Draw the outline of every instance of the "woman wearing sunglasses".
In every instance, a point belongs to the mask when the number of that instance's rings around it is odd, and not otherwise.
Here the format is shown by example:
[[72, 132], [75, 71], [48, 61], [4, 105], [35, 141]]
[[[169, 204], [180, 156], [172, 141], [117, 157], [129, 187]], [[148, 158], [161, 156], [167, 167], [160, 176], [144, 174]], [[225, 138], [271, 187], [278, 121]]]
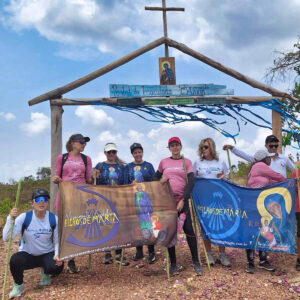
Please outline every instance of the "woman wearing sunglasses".
[[[217, 154], [214, 140], [210, 138], [202, 139], [199, 145], [198, 152], [199, 158], [195, 161], [193, 165], [194, 173], [196, 178], [205, 178], [209, 179], [224, 178], [229, 178], [229, 171], [225, 162], [220, 159]], [[202, 232], [205, 245], [210, 265], [214, 265], [215, 261], [212, 255], [211, 248], [211, 244], [210, 240], [202, 228]], [[219, 255], [217, 261], [224, 266], [229, 267], [230, 263], [225, 253], [225, 246], [219, 246]]]
[[[125, 162], [117, 156], [117, 146], [113, 143], [107, 143], [104, 148], [104, 153], [106, 157], [106, 162], [98, 163], [95, 168], [97, 178], [96, 183], [98, 185], [120, 185], [124, 184], [125, 176]], [[112, 256], [110, 252], [106, 252], [103, 261], [104, 264], [112, 264]], [[117, 249], [116, 252], [117, 255], [116, 260], [119, 263], [121, 263], [121, 255], [122, 249]], [[127, 266], [130, 264], [129, 263], [124, 256], [123, 258], [122, 265]]]
[[[188, 202], [194, 183], [194, 175], [191, 161], [186, 158], [182, 159], [181, 152], [182, 147], [181, 140], [177, 137], [171, 137], [168, 142], [168, 147], [172, 156], [161, 160], [157, 171], [154, 178], [162, 183], [169, 181], [177, 207], [178, 214], [182, 215], [185, 214], [185, 218], [183, 226], [183, 230], [186, 235], [186, 238], [191, 252], [194, 269], [197, 275], [202, 275], [203, 271], [198, 257], [197, 242], [192, 224], [191, 215], [189, 209]], [[171, 265], [170, 270], [170, 275], [173, 276], [179, 274], [176, 262], [176, 257], [175, 246], [173, 246], [168, 248]], [[188, 179], [186, 181], [186, 174]]]
[[20, 297], [24, 289], [23, 278], [24, 270], [38, 268], [42, 268], [40, 285], [50, 285], [51, 281], [51, 274], [60, 274], [63, 269], [63, 262], [58, 259], [58, 228], [57, 226], [58, 218], [53, 214], [48, 211], [48, 207], [49, 195], [47, 191], [42, 189], [37, 189], [33, 191], [32, 200], [32, 204], [33, 210], [26, 213], [23, 213], [18, 216], [18, 208], [13, 208], [10, 212], [3, 230], [3, 240], [8, 242], [10, 235], [10, 229], [12, 224], [12, 220], [15, 219], [12, 238], [14, 238], [21, 233], [19, 247], [19, 251], [11, 256], [10, 263], [10, 268], [14, 281], [14, 285], [12, 290], [9, 295], [9, 298]]
[[[155, 171], [152, 164], [148, 162], [143, 160], [143, 148], [141, 144], [137, 143], [133, 143], [130, 147], [131, 154], [133, 155], [134, 161], [126, 165], [125, 170], [125, 183], [128, 184], [140, 182], [149, 182], [154, 180]], [[154, 245], [148, 245], [148, 263], [153, 264], [156, 260], [154, 248]], [[136, 253], [133, 257], [133, 260], [136, 261], [140, 260], [144, 257], [143, 250], [143, 246], [137, 246], [136, 249]]]
[[[55, 174], [52, 179], [54, 183], [58, 184], [62, 181], [67, 181], [77, 183], [81, 183], [85, 184], [88, 183], [92, 184], [92, 162], [90, 157], [81, 153], [85, 150], [86, 143], [90, 141], [90, 137], [85, 137], [81, 134], [72, 134], [66, 144], [67, 153], [59, 155], [56, 159]], [[74, 259], [71, 259], [68, 263], [68, 269], [70, 273], [78, 273], [80, 268], [76, 267]], [[58, 212], [59, 195], [57, 194], [55, 206]]]

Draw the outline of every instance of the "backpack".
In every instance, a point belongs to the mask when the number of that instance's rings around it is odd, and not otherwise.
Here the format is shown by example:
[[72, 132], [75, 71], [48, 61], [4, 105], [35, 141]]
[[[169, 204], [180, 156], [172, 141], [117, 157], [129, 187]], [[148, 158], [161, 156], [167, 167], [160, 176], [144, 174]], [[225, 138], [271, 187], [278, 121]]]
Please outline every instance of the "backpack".
[[[64, 153], [62, 156], [62, 162], [60, 174], [60, 178], [62, 178], [63, 168], [64, 165], [68, 158], [69, 153]], [[81, 153], [80, 154], [85, 166], [85, 179], [87, 175], [87, 156]]]
[[[23, 237], [24, 232], [29, 226], [31, 222], [33, 213], [33, 210], [31, 210], [27, 212], [26, 213], [25, 219], [22, 225], [21, 235], [23, 239], [24, 244], [25, 242], [25, 241]], [[54, 214], [49, 211], [49, 221], [52, 232], [52, 236], [53, 238], [53, 234], [56, 227], [56, 219]], [[21, 243], [21, 240], [20, 241]]]

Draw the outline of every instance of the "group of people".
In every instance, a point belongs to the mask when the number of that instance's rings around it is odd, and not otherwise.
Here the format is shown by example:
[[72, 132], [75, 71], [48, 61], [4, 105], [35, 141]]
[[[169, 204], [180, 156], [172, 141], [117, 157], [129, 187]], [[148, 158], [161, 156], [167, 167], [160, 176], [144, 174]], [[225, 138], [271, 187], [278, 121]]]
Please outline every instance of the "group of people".
[[[210, 138], [206, 138], [200, 141], [198, 151], [198, 159], [193, 163], [181, 154], [182, 143], [179, 137], [170, 137], [167, 145], [171, 156], [161, 160], [156, 173], [152, 164], [143, 160], [143, 146], [139, 143], [134, 143], [129, 147], [134, 160], [129, 165], [118, 157], [118, 150], [115, 143], [107, 143], [104, 147], [105, 161], [97, 164], [93, 170], [91, 158], [82, 153], [90, 139], [80, 134], [74, 134], [69, 139], [66, 145], [67, 153], [59, 155], [56, 160], [55, 176], [51, 180], [58, 185], [61, 181], [70, 181], [76, 183], [91, 183], [95, 180], [97, 185], [119, 185], [158, 180], [163, 183], [168, 181], [174, 196], [178, 213], [178, 232], [183, 228], [192, 257], [194, 270], [197, 275], [204, 274], [199, 260], [196, 237], [194, 231], [189, 204], [189, 200], [194, 184], [194, 178], [229, 178], [229, 171], [225, 162], [219, 158], [214, 140]], [[47, 191], [39, 189], [33, 192], [32, 199], [33, 211], [18, 215], [18, 208], [12, 208], [2, 233], [4, 241], [8, 240], [10, 227], [14, 218], [13, 238], [21, 232], [20, 251], [12, 256], [10, 262], [10, 267], [14, 280], [14, 286], [9, 298], [20, 296], [24, 288], [23, 283], [23, 274], [24, 270], [38, 267], [42, 267], [42, 274], [41, 285], [50, 284], [50, 274], [60, 274], [63, 268], [63, 264], [57, 256], [58, 252], [57, 217], [48, 211], [49, 196]], [[265, 148], [258, 151], [252, 156], [231, 145], [222, 146], [224, 150], [229, 150], [236, 155], [252, 163], [248, 178], [248, 187], [260, 187], [286, 180], [286, 168], [290, 169], [296, 177], [295, 168], [290, 159], [278, 152], [279, 140], [275, 135], [266, 137]], [[219, 246], [219, 254], [216, 261], [212, 254], [210, 239], [202, 228], [202, 234], [208, 258], [209, 265], [213, 265], [217, 262], [226, 267], [231, 266], [223, 246]], [[175, 246], [168, 247], [170, 262], [170, 276], [178, 274]], [[295, 268], [300, 271], [300, 220], [299, 203], [296, 201], [298, 259]], [[259, 262], [258, 267], [271, 271], [276, 269], [268, 262], [266, 252], [259, 251]], [[246, 272], [254, 274], [254, 250], [248, 249], [246, 253], [247, 261]], [[154, 245], [148, 245], [148, 264], [154, 263], [156, 259]], [[75, 259], [70, 259], [67, 264], [69, 272], [74, 273], [79, 272], [79, 268], [75, 263]], [[144, 255], [142, 246], [136, 248], [136, 252], [132, 258], [135, 261], [143, 259]], [[121, 249], [117, 249], [116, 261], [125, 265], [130, 265], [126, 257], [121, 257]], [[108, 264], [112, 263], [112, 256], [110, 252], [105, 252], [103, 263]], [[56, 210], [59, 210], [59, 195], [56, 197]]]

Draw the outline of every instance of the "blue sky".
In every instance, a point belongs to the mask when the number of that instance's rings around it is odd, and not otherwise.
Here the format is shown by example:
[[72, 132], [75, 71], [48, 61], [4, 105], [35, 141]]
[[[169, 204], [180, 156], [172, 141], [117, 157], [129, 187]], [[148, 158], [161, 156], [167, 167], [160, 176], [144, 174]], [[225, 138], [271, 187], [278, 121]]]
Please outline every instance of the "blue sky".
[[[161, 1], [151, 0], [124, 1], [68, 0], [5, 0], [0, 3], [0, 96], [0, 136], [2, 143], [0, 159], [0, 182], [35, 174], [38, 167], [50, 165], [50, 111], [48, 102], [29, 107], [28, 100], [87, 74], [163, 35], [161, 12], [146, 12], [143, 7], [161, 5]], [[215, 0], [168, 0], [167, 5], [185, 7], [186, 12], [168, 12], [168, 28], [170, 37], [210, 57], [259, 81], [264, 81], [265, 69], [273, 64], [274, 50], [288, 51], [296, 41], [300, 26], [300, 2], [296, 0], [259, 1]], [[145, 159], [157, 166], [160, 159], [168, 155], [167, 140], [172, 134], [182, 137], [185, 156], [195, 160], [197, 147], [200, 140], [208, 136], [216, 140], [221, 157], [226, 158], [221, 148], [222, 143], [231, 141], [200, 123], [185, 123], [178, 125], [154, 124], [110, 108], [90, 106], [86, 107], [65, 107], [63, 118], [63, 145], [72, 133], [80, 132], [91, 137], [91, 142], [87, 145], [85, 153], [91, 156], [94, 164], [104, 159], [103, 148], [106, 142], [115, 141], [119, 148], [119, 156], [126, 161], [131, 161], [129, 147], [132, 142], [140, 142], [144, 145]], [[161, 46], [125, 65], [65, 95], [65, 97], [108, 97], [110, 83], [139, 84], [158, 84], [158, 58], [164, 56], [164, 47]], [[224, 84], [235, 90], [235, 95], [261, 96], [266, 94], [217, 71], [190, 57], [170, 48], [170, 55], [175, 56], [177, 83], [205, 83]], [[263, 146], [265, 137], [271, 131], [248, 125], [243, 126], [236, 145], [250, 153]], [[292, 81], [272, 83], [275, 88], [286, 90], [293, 87]], [[268, 120], [271, 115], [269, 111], [258, 110]], [[234, 133], [235, 127], [230, 121], [226, 126]], [[286, 148], [286, 154], [296, 152], [291, 148]], [[238, 161], [232, 156], [233, 164]]]

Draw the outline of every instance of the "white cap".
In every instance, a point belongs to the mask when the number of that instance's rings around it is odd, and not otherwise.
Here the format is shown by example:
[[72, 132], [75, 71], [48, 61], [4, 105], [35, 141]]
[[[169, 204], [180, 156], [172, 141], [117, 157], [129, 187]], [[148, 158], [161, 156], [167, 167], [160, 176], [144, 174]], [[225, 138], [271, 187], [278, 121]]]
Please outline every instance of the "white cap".
[[261, 161], [267, 157], [271, 157], [277, 154], [275, 153], [270, 153], [266, 150], [263, 149], [259, 150], [254, 154], [254, 160], [255, 158], [256, 162]]
[[104, 148], [104, 151], [107, 152], [113, 150], [117, 151], [118, 150], [115, 144], [113, 143], [107, 143]]

